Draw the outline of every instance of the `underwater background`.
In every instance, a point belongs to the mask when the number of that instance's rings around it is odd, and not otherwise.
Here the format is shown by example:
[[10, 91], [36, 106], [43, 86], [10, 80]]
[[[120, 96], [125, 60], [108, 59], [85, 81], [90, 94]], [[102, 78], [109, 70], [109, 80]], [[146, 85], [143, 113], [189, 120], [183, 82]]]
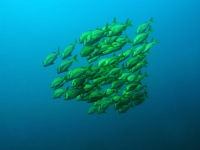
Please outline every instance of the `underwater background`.
[[[0, 125], [0, 150], [120, 150], [199, 150], [200, 148], [200, 75], [200, 53], [199, 46], [200, 40], [199, 36], [200, 32], [200, 2], [197, 0], [170, 0], [166, 1], [158, 0], [80, 0], [66, 1], [62, 0], [58, 1], [53, 0], [45, 1], [0, 0], [0, 7]], [[158, 39], [159, 43], [154, 45], [147, 57], [147, 68], [143, 68], [142, 73], [147, 72], [148, 76], [142, 82], [147, 84], [148, 98], [142, 104], [130, 110], [123, 114], [120, 114], [112, 108], [108, 109], [105, 114], [96, 115], [98, 114], [87, 115], [88, 108], [93, 104], [75, 100], [64, 101], [63, 97], [59, 99], [52, 99], [53, 91], [50, 87], [52, 80], [57, 77], [62, 76], [57, 74], [56, 70], [61, 60], [59, 55], [54, 65], [44, 68], [42, 65], [44, 59], [49, 53], [57, 51], [58, 45], [62, 50], [70, 44], [84, 32], [88, 30], [94, 30], [97, 26], [102, 27], [107, 23], [112, 23], [114, 17], [116, 17], [118, 22], [123, 23], [128, 19], [132, 20], [133, 27], [127, 29], [126, 33], [133, 41], [137, 27], [153, 17], [155, 22], [151, 25], [154, 32], [149, 35], [148, 42], [151, 38]], [[78, 54], [79, 63], [73, 63], [71, 68], [83, 66], [85, 64], [89, 66], [86, 59], [80, 56], [82, 45], [77, 43], [72, 55]], [[122, 50], [126, 50], [130, 48], [132, 44], [127, 44]], [[71, 84], [66, 83], [65, 88]], [[96, 65], [98, 61], [93, 63]]]

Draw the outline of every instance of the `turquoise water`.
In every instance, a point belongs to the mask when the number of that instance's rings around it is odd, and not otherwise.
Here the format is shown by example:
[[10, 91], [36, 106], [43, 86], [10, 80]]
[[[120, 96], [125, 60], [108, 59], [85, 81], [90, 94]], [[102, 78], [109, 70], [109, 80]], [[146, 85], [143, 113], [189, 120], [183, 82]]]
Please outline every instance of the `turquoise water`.
[[[200, 12], [199, 8], [200, 4], [197, 0], [168, 1], [154, 0], [126, 0], [122, 1], [116, 0], [107, 0], [63, 1], [11, 1], [1, 0], [0, 5], [0, 78], [1, 82], [0, 87], [0, 150], [104, 150], [174, 150], [196, 150], [200, 149], [200, 127], [199, 114], [200, 98], [199, 94], [200, 74], [199, 69], [200, 61], [199, 40]], [[53, 91], [50, 87], [52, 80], [59, 76], [56, 72], [57, 67], [61, 61], [60, 57], [55, 61], [55, 65], [43, 68], [42, 63], [47, 54], [57, 50], [58, 45], [62, 51], [85, 31], [90, 30], [95, 30], [97, 26], [101, 27], [105, 26], [107, 22], [111, 24], [115, 16], [118, 22], [124, 23], [128, 17], [132, 20], [133, 27], [127, 29], [126, 34], [133, 39], [138, 26], [153, 17], [155, 22], [151, 25], [154, 33], [150, 34], [148, 41], [153, 37], [161, 43], [154, 45], [150, 52], [152, 54], [147, 56], [148, 66], [142, 69], [143, 74], [146, 71], [149, 77], [145, 78], [142, 82], [147, 84], [148, 99], [143, 103], [124, 114], [120, 114], [112, 108], [108, 109], [106, 114], [96, 115], [88, 115], [87, 111], [92, 104], [75, 100], [65, 101], [62, 99], [52, 99]], [[74, 62], [72, 68], [82, 66], [85, 64], [88, 66], [86, 58], [81, 58], [80, 53], [82, 45], [77, 43], [73, 55], [78, 54], [79, 63]], [[130, 48], [132, 44], [127, 44], [122, 50], [126, 50]]]

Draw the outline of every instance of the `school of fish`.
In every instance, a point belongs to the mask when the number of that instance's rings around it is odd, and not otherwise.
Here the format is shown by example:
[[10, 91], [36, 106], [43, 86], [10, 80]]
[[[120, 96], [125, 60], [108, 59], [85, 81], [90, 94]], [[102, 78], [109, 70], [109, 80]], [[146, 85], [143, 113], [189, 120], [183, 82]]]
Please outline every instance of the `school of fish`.
[[[77, 39], [71, 44], [65, 48], [61, 56], [63, 61], [59, 65], [57, 69], [57, 74], [66, 74], [62, 77], [55, 78], [52, 82], [50, 87], [54, 89], [53, 99], [61, 98], [64, 94], [64, 100], [71, 100], [76, 98], [76, 101], [86, 101], [94, 104], [88, 109], [88, 114], [93, 114], [97, 111], [97, 114], [105, 113], [108, 107], [114, 106], [114, 110], [118, 110], [119, 114], [126, 113], [129, 109], [139, 105], [148, 98], [146, 88], [147, 88], [146, 84], [141, 83], [144, 77], [148, 77], [147, 73], [142, 74], [140, 70], [148, 64], [146, 56], [151, 48], [155, 43], [159, 43], [158, 41], [153, 39], [149, 42], [147, 42], [148, 35], [153, 32], [150, 24], [154, 23], [153, 18], [139, 26], [136, 31], [136, 35], [132, 42], [126, 34], [126, 32], [124, 37], [120, 37], [128, 27], [132, 27], [131, 20], [127, 19], [125, 24], [117, 22], [115, 17], [113, 23], [109, 24], [107, 23], [105, 27], [99, 28], [97, 26], [96, 30], [91, 30], [84, 32], [80, 35], [79, 42], [83, 47], [80, 53], [81, 57], [86, 57], [88, 64], [97, 61], [102, 56], [113, 53], [113, 56], [101, 59], [95, 67], [92, 63], [89, 67], [83, 66], [69, 69], [73, 62], [79, 62], [76, 55], [71, 59], [65, 59], [71, 56], [77, 42]], [[43, 63], [43, 68], [54, 64], [54, 62], [60, 54], [60, 46], [57, 51], [47, 55]], [[133, 47], [116, 55], [115, 52], [120, 51], [127, 43], [131, 43]], [[66, 89], [60, 88], [65, 84], [71, 80], [71, 86], [68, 86]], [[109, 85], [111, 87], [102, 92], [101, 85]], [[120, 96], [119, 92], [120, 92], [123, 85], [126, 85], [125, 89]], [[126, 60], [126, 64], [122, 62]], [[145, 90], [142, 93], [141, 90]]]

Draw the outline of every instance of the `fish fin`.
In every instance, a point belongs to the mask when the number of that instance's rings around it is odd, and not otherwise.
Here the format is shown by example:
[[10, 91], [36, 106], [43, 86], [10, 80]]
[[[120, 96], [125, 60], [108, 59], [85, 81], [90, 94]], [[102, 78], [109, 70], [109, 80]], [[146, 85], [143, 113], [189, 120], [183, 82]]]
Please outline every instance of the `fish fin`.
[[129, 27], [133, 27], [132, 23], [131, 25], [132, 20], [129, 21], [129, 18], [128, 18], [125, 24], [126, 27], [131, 26]]
[[145, 71], [144, 76], [147, 77], [148, 77], [147, 73]]
[[130, 107], [134, 107], [132, 103], [131, 102]]
[[60, 46], [58, 46], [57, 55], [60, 55], [60, 51], [58, 50], [60, 50]]
[[149, 22], [150, 23], [156, 23], [153, 21], [153, 17], [152, 16]]
[[157, 40], [157, 39], [153, 42], [158, 43], [159, 43]]
[[150, 24], [150, 26], [147, 33], [151, 33], [155, 31], [152, 30], [152, 26]]
[[80, 62], [77, 60], [77, 53], [72, 60], [76, 62]]
[[130, 40], [131, 38], [132, 37], [128, 38], [126, 42], [131, 43], [133, 42]]
[[76, 45], [77, 41], [77, 39], [76, 37], [74, 44], [72, 45]]
[[147, 95], [149, 93], [146, 92], [146, 88], [144, 91], [145, 92], [143, 93]]
[[119, 22], [116, 21], [116, 17], [114, 17], [113, 24], [117, 24]]

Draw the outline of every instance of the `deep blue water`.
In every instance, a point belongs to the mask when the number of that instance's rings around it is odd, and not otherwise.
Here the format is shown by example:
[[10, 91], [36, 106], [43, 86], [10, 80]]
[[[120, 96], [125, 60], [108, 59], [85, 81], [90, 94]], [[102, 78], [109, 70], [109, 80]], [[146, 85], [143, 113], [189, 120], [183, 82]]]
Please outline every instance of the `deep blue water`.
[[[198, 0], [170, 0], [166, 1], [156, 0], [95, 0], [51, 1], [13, 1], [0, 0], [0, 7], [0, 125], [0, 150], [123, 150], [200, 150], [200, 86], [200, 66], [200, 52], [199, 48], [200, 40], [199, 36], [200, 18], [200, 5]], [[42, 64], [46, 55], [56, 50], [59, 45], [62, 51], [85, 31], [90, 30], [94, 30], [97, 26], [102, 27], [107, 23], [112, 23], [114, 17], [116, 17], [118, 22], [124, 23], [128, 17], [132, 20], [133, 27], [127, 29], [126, 33], [133, 39], [138, 26], [153, 17], [155, 22], [151, 25], [154, 33], [150, 34], [148, 41], [152, 38], [157, 39], [160, 43], [153, 46], [150, 51], [151, 55], [147, 55], [148, 67], [141, 70], [150, 76], [142, 81], [147, 84], [148, 99], [143, 103], [124, 114], [120, 114], [112, 108], [108, 109], [106, 114], [96, 115], [87, 115], [88, 108], [92, 105], [85, 102], [77, 102], [76, 100], [64, 101], [63, 98], [59, 99], [52, 99], [53, 91], [50, 87], [51, 81], [55, 78], [62, 75], [57, 75], [56, 70], [58, 65], [61, 61], [60, 57], [55, 61], [55, 65], [44, 68]], [[80, 53], [82, 45], [77, 43], [73, 55], [78, 54], [79, 63], [74, 62], [72, 68], [82, 66], [87, 63], [86, 58], [81, 58]], [[123, 50], [129, 49], [132, 46], [128, 43]]]

